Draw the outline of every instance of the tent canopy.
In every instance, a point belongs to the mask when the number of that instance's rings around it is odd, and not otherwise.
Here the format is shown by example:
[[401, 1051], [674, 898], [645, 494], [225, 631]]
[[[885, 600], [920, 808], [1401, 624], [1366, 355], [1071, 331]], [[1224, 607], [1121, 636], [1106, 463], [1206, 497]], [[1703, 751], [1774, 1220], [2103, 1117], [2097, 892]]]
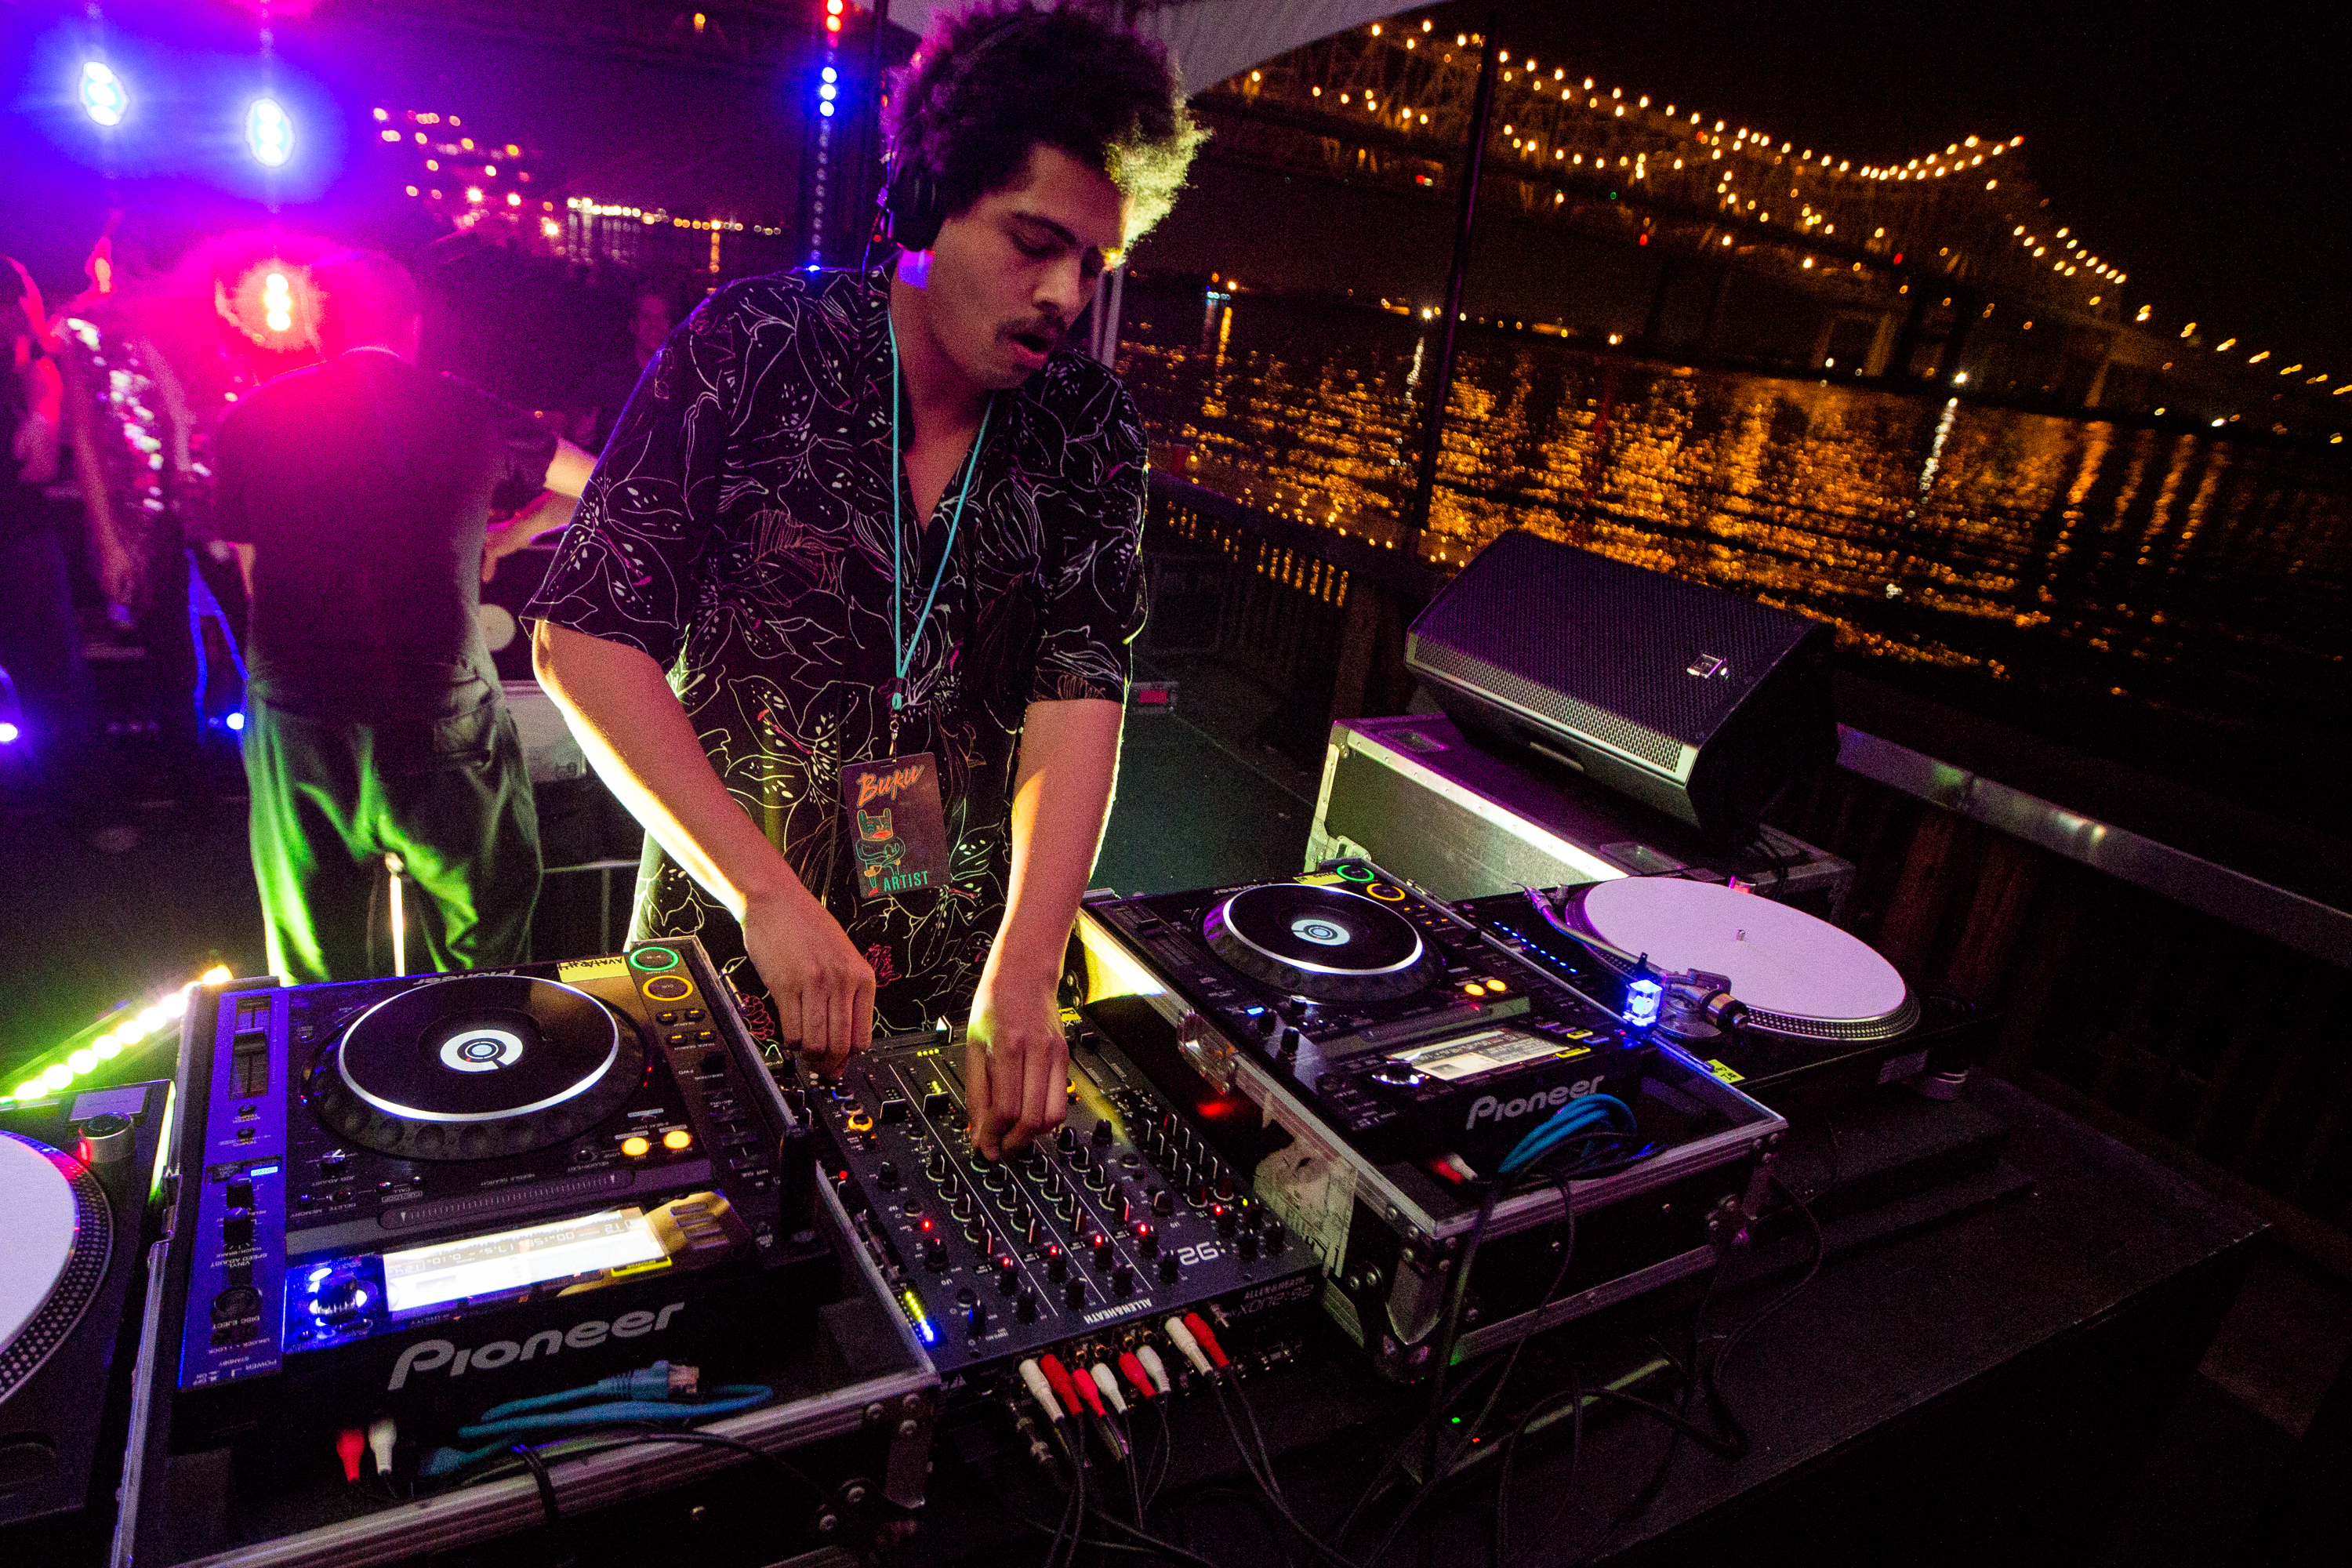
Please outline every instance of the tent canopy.
[[[1159, 38], [1171, 47], [1188, 91], [1199, 91], [1293, 48], [1405, 9], [1391, 0], [1129, 0], [1126, 9], [1134, 31]], [[959, 7], [969, 0], [890, 0], [888, 21], [920, 35], [928, 32], [935, 14]], [[875, 10], [874, 0], [857, 0], [863, 9]]]

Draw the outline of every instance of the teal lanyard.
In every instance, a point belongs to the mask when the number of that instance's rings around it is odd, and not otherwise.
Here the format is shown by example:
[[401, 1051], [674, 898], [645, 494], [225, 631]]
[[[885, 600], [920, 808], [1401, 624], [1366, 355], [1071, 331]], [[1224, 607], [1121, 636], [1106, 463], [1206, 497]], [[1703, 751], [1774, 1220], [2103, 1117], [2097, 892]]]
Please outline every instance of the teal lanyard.
[[[892, 357], [891, 414], [894, 677], [890, 697], [891, 724], [890, 751], [895, 756], [898, 747], [898, 714], [904, 705], [907, 676], [914, 648], [905, 636], [902, 620], [903, 582], [900, 501], [902, 459], [899, 432], [900, 364], [894, 321], [887, 324]], [[966, 458], [962, 482], [946, 538], [941, 558], [918, 618], [915, 637], [918, 644], [950, 563], [957, 532], [994, 402], [992, 394]]]

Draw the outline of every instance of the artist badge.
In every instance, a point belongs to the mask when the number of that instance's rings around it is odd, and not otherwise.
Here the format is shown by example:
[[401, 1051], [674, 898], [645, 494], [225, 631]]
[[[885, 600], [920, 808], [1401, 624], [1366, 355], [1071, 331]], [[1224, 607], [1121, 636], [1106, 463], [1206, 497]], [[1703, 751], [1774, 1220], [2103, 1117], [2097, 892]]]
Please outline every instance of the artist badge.
[[935, 758], [930, 752], [904, 754], [877, 762], [845, 765], [842, 775], [845, 805], [856, 860], [858, 897], [863, 900], [947, 886], [950, 868], [949, 849]]

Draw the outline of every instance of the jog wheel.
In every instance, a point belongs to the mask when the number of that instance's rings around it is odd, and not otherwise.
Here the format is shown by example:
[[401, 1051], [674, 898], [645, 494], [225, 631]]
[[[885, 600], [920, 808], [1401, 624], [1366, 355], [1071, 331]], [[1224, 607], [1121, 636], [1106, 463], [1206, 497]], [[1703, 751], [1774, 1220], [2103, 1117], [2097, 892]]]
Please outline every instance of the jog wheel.
[[402, 991], [362, 1013], [319, 1058], [309, 1076], [308, 1095], [321, 1122], [354, 1144], [399, 1159], [467, 1160], [519, 1154], [552, 1145], [596, 1125], [622, 1108], [644, 1080], [646, 1056], [636, 1031], [596, 999], [571, 986], [517, 974], [457, 976]]
[[1442, 966], [1411, 922], [1385, 905], [1350, 890], [1279, 882], [1246, 889], [1221, 902], [1203, 921], [1203, 935], [1216, 955], [1242, 973], [1296, 995], [1320, 1001], [1387, 1000], [1409, 995], [1429, 985]]

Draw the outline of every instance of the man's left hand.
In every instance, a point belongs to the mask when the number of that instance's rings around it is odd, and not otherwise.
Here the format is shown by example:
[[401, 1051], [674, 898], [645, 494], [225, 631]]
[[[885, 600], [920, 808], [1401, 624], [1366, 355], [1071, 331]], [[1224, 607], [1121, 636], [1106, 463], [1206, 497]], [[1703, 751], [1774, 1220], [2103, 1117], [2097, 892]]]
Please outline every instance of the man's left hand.
[[1065, 1118], [1068, 1083], [1067, 1047], [1057, 1003], [1055, 977], [1024, 981], [999, 975], [992, 964], [984, 973], [974, 997], [967, 1033], [965, 1086], [973, 1143], [990, 1159], [997, 1159], [1059, 1126]]

